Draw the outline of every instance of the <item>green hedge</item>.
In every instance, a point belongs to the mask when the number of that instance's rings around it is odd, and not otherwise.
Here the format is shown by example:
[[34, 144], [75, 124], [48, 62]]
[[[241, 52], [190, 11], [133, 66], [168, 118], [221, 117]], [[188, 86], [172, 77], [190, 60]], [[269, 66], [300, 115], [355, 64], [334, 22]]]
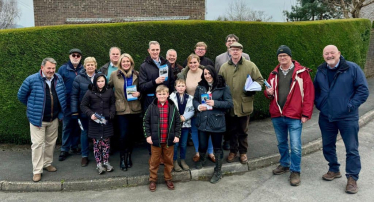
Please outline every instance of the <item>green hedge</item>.
[[[158, 40], [161, 45], [161, 52], [163, 56], [170, 47], [178, 50], [178, 62], [182, 63], [193, 50], [196, 43], [202, 40], [208, 44], [207, 56], [214, 60], [217, 55], [226, 51], [225, 40], [226, 35], [233, 33], [240, 37], [240, 41], [244, 47], [244, 51], [250, 55], [252, 61], [257, 64], [262, 73], [263, 77], [267, 78], [270, 72], [277, 64], [276, 51], [279, 45], [285, 44], [291, 48], [294, 59], [299, 61], [303, 65], [315, 70], [317, 66], [323, 62], [322, 53], [323, 47], [329, 44], [336, 44], [346, 59], [357, 62], [362, 68], [365, 62], [370, 36], [371, 21], [362, 19], [355, 19], [351, 20], [339, 20], [287, 23], [235, 22], [195, 21], [148, 22], [130, 23], [53, 26], [6, 30], [0, 30], [0, 61], [1, 65], [0, 78], [0, 85], [4, 87], [0, 92], [0, 107], [1, 111], [0, 132], [0, 143], [14, 143], [21, 144], [29, 142], [29, 127], [25, 112], [26, 108], [17, 99], [17, 92], [22, 82], [27, 76], [36, 72], [40, 69], [40, 63], [44, 57], [54, 57], [60, 66], [67, 61], [69, 49], [76, 47], [81, 49], [84, 57], [93, 56], [97, 59], [99, 67], [108, 61], [108, 51], [111, 46], [117, 46], [134, 57], [137, 69], [148, 54], [147, 49], [149, 40]], [[255, 103], [254, 118], [268, 117], [268, 102], [261, 93], [257, 93]]]

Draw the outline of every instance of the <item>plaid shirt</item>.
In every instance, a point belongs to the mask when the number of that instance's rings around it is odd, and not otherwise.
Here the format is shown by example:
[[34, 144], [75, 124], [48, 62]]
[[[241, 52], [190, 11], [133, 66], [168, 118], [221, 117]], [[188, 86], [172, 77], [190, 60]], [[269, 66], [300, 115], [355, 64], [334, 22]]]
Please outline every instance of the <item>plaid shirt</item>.
[[160, 143], [165, 143], [167, 142], [168, 126], [168, 101], [165, 102], [163, 106], [158, 100], [157, 105], [159, 109], [160, 115]]

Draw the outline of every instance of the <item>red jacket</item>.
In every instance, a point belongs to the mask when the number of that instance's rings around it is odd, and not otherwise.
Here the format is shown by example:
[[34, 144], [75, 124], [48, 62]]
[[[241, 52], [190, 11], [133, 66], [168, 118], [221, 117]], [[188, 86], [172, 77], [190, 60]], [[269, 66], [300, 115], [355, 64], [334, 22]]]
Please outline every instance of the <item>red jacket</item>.
[[290, 118], [297, 119], [301, 119], [302, 116], [310, 119], [312, 115], [313, 110], [314, 98], [314, 86], [309, 74], [311, 70], [305, 67], [301, 66], [298, 62], [293, 60], [294, 68], [290, 90], [285, 104], [282, 111], [278, 103], [278, 73], [280, 64], [271, 72], [267, 81], [274, 89], [274, 96], [269, 96], [265, 89], [264, 93], [267, 98], [271, 100], [269, 108], [270, 113], [272, 118], [283, 116]]

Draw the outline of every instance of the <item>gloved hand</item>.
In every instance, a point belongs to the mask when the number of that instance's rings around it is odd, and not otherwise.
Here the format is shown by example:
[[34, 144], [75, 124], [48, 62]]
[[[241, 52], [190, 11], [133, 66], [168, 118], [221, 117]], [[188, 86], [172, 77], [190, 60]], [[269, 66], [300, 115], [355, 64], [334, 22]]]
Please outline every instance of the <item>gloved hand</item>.
[[244, 94], [247, 96], [252, 96], [256, 94], [256, 91], [244, 91]]

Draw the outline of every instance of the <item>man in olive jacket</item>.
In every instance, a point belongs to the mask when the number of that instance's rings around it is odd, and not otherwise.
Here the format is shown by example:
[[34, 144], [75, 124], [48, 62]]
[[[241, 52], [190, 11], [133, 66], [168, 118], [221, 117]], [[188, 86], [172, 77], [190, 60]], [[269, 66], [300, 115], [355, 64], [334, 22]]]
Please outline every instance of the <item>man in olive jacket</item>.
[[247, 134], [250, 115], [253, 110], [253, 102], [255, 91], [245, 91], [244, 88], [247, 76], [251, 76], [252, 80], [258, 82], [261, 86], [263, 83], [263, 78], [257, 66], [252, 62], [247, 60], [242, 57], [243, 47], [239, 42], [235, 42], [230, 45], [230, 50], [231, 59], [222, 65], [220, 69], [219, 74], [223, 76], [226, 81], [226, 83], [230, 88], [234, 106], [230, 111], [230, 113], [227, 117], [228, 127], [228, 131], [231, 135], [230, 142], [230, 152], [226, 162], [233, 162], [233, 161], [239, 151], [240, 157], [240, 162], [244, 164], [247, 162], [247, 147], [248, 149]]

